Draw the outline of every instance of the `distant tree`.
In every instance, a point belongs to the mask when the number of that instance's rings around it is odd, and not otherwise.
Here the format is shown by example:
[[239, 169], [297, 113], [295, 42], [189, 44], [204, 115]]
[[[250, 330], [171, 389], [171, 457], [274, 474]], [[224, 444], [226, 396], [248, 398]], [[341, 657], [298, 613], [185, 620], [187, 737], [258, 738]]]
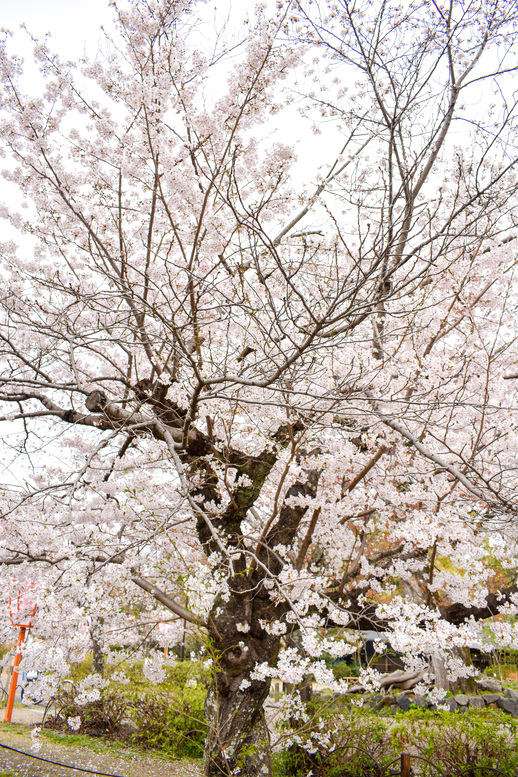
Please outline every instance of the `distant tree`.
[[[43, 637], [64, 624], [49, 616], [59, 610], [93, 628], [100, 647], [116, 632], [137, 640], [142, 597], [156, 600], [150, 628], [169, 611], [206, 631], [215, 674], [207, 699], [206, 775], [270, 774], [270, 741], [263, 710], [272, 675], [295, 683], [308, 673], [334, 684], [320, 656], [354, 651], [354, 629], [380, 627], [412, 667], [433, 655], [454, 675], [465, 670], [448, 649], [471, 642], [474, 620], [516, 612], [516, 410], [513, 405], [516, 364], [516, 112], [512, 80], [516, 66], [516, 7], [505, 0], [306, 3], [280, 4], [271, 18], [261, 11], [237, 48], [204, 53], [195, 3], [164, 0], [114, 2], [119, 34], [93, 62], [63, 63], [41, 43], [34, 50], [46, 85], [38, 96], [24, 94], [21, 63], [2, 42], [1, 130], [7, 181], [23, 195], [2, 213], [25, 238], [18, 250], [10, 241], [2, 245], [0, 392], [4, 446], [14, 474], [24, 465], [26, 482], [15, 488], [13, 475], [2, 490], [1, 571], [6, 586], [37, 579], [45, 598], [39, 632]], [[516, 644], [516, 628], [506, 619], [491, 623], [500, 644]]]

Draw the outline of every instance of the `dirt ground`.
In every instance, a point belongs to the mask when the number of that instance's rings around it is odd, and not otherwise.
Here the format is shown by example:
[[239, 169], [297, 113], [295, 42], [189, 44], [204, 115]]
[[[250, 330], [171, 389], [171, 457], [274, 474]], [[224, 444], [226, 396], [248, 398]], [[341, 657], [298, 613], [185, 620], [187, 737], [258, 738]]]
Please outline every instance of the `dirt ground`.
[[118, 749], [116, 753], [98, 753], [88, 747], [64, 745], [41, 738], [41, 749], [36, 753], [31, 751], [31, 731], [41, 720], [42, 714], [38, 711], [16, 707], [13, 712], [12, 724], [0, 724], [0, 771], [11, 771], [18, 777], [80, 777], [89, 773], [71, 768], [64, 768], [8, 750], [6, 746], [73, 767], [78, 766], [84, 769], [117, 777], [201, 777], [201, 764], [184, 761], [167, 760], [155, 755], [139, 752], [129, 749]]

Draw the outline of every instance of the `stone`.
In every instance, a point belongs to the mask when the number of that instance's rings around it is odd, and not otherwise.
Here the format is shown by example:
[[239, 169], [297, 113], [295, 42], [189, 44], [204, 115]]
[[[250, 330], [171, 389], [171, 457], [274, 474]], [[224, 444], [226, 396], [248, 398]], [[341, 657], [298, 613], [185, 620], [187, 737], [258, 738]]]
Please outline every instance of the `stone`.
[[518, 702], [518, 692], [515, 690], [511, 688], [507, 688], [505, 691], [504, 697], [510, 699], [515, 702]]
[[443, 700], [442, 704], [448, 708], [449, 708], [449, 711], [453, 712], [458, 710], [459, 706], [455, 698], [451, 697], [452, 698], [447, 698]]
[[500, 695], [495, 693], [493, 694], [483, 694], [481, 698], [483, 699], [486, 704], [493, 704], [497, 702], [500, 697]]
[[500, 693], [503, 691], [503, 687], [500, 682], [499, 682], [493, 678], [482, 676], [477, 678], [476, 682], [478, 686], [492, 693]]
[[376, 712], [382, 709], [384, 705], [384, 697], [380, 694], [376, 694], [369, 699], [368, 705], [370, 709]]
[[467, 706], [469, 703], [469, 697], [465, 694], [459, 694], [454, 697], [456, 702], [460, 706]]
[[469, 698], [469, 707], [472, 709], [478, 708], [480, 709], [485, 708], [486, 704], [483, 698], [482, 698], [478, 696], [472, 696], [470, 697]]
[[411, 702], [409, 698], [404, 694], [401, 694], [397, 699], [397, 704], [399, 708], [405, 712], [408, 712], [410, 708]]
[[513, 715], [514, 717], [518, 717], [518, 703], [506, 698], [500, 698], [497, 703], [499, 707], [508, 713]]
[[422, 696], [416, 696], [413, 700], [413, 704], [414, 704], [419, 707], [424, 709], [428, 706], [428, 702], [426, 698]]

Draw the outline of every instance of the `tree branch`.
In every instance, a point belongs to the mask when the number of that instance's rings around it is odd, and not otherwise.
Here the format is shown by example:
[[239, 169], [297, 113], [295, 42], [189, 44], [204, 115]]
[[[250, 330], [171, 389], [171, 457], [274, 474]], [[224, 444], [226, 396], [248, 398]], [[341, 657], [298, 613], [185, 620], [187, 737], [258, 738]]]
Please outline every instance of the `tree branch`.
[[163, 591], [143, 577], [135, 574], [130, 580], [147, 592], [151, 594], [166, 607], [171, 611], [183, 619], [198, 626], [206, 627], [208, 623], [194, 615], [170, 597]]

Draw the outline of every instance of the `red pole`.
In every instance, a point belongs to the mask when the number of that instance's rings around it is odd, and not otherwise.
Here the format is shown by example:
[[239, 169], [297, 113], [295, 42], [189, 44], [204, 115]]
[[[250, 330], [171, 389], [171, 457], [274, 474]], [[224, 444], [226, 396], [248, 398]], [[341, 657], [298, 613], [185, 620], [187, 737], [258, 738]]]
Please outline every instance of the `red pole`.
[[26, 632], [26, 626], [21, 626], [20, 628], [16, 651], [14, 660], [8, 695], [7, 704], [4, 720], [3, 722], [11, 722], [11, 718], [18, 679], [18, 667], [21, 661], [22, 654], [21, 647], [24, 641]]

